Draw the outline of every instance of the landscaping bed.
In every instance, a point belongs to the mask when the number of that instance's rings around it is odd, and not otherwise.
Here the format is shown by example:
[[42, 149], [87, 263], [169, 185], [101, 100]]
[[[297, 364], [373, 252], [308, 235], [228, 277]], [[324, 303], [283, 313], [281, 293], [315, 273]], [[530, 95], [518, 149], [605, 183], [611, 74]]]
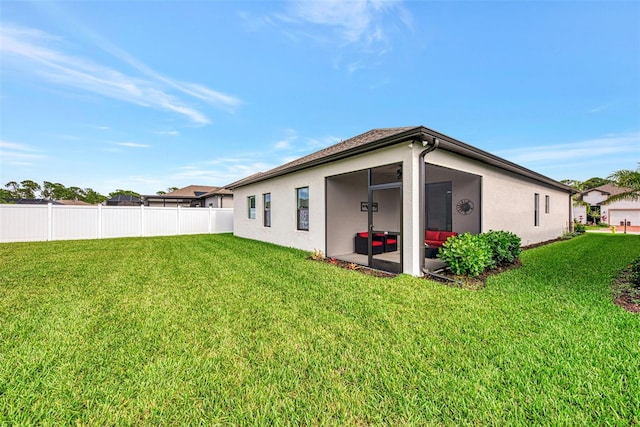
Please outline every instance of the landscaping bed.
[[631, 280], [631, 267], [629, 265], [618, 274], [612, 283], [613, 295], [615, 304], [630, 312], [636, 313], [640, 313], [640, 289], [633, 284]]

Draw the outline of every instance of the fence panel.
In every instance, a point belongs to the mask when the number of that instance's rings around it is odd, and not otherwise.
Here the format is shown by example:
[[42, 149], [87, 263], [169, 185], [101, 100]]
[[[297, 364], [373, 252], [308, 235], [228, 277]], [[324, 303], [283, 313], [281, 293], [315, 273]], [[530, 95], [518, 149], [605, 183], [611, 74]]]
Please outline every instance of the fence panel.
[[131, 237], [142, 236], [142, 213], [140, 207], [129, 207], [123, 206], [119, 207], [113, 206], [106, 206], [101, 208], [102, 238]]
[[[156, 207], [144, 207], [145, 214], [144, 235], [147, 236], [158, 236], [175, 235], [179, 234], [178, 223], [178, 208]], [[189, 208], [192, 209], [199, 209], [197, 208]]]
[[233, 209], [227, 208], [124, 207], [98, 206], [37, 205], [14, 205], [0, 204], [0, 242], [36, 241], [148, 236], [160, 236], [186, 234], [224, 233], [233, 231]]
[[52, 217], [51, 240], [93, 239], [99, 238], [99, 210], [97, 206], [56, 206], [51, 212]]
[[210, 232], [210, 225], [211, 209], [207, 208], [203, 209], [189, 209], [185, 208], [180, 210], [179, 214], [180, 224], [180, 234], [205, 234]]
[[49, 208], [47, 205], [0, 205], [0, 242], [37, 241], [43, 241], [48, 240], [49, 220], [48, 214]]
[[233, 232], [233, 208], [221, 208], [219, 209], [213, 209], [212, 227], [213, 233], [222, 233]]

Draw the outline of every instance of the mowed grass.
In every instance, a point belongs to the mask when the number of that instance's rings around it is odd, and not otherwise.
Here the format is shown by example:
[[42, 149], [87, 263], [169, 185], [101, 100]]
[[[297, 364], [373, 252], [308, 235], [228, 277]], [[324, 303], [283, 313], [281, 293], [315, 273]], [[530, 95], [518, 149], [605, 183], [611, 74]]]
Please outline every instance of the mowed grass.
[[404, 275], [391, 279], [381, 279], [307, 260], [304, 252], [224, 235], [7, 244], [0, 244], [0, 424], [93, 425], [635, 425], [640, 424], [640, 315], [627, 313], [613, 304], [609, 284], [615, 274], [640, 253], [640, 236], [589, 235], [523, 252], [523, 267], [491, 278], [483, 291], [467, 291]]

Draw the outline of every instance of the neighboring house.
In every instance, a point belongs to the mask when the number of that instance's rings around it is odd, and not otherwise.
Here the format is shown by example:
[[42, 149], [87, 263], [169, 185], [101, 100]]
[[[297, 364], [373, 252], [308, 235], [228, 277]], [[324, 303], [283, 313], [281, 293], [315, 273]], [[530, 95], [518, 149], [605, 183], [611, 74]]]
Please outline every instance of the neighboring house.
[[76, 206], [92, 206], [91, 204], [84, 201], [78, 200], [69, 200], [61, 199], [56, 201], [58, 202], [58, 203], [63, 205]]
[[211, 186], [190, 185], [172, 192], [160, 195], [145, 195], [141, 196], [145, 206], [150, 206], [173, 207], [177, 206], [186, 207], [200, 207], [229, 208], [233, 208], [233, 192], [226, 188]]
[[46, 199], [38, 199], [32, 198], [34, 199], [16, 198], [8, 198], [4, 199], [6, 203], [11, 204], [27, 204], [34, 205], [32, 204], [41, 205], [46, 205], [50, 203], [56, 205], [62, 204], [57, 201]]
[[107, 206], [140, 206], [142, 203], [140, 199], [134, 196], [130, 195], [116, 195], [105, 202]]
[[640, 225], [640, 201], [623, 200], [604, 205], [603, 202], [610, 197], [624, 192], [629, 190], [611, 184], [607, 184], [582, 192], [578, 197], [579, 200], [589, 205], [591, 211], [596, 213], [595, 218], [591, 216], [587, 210], [587, 206], [580, 204], [574, 204], [574, 220], [583, 224], [595, 222], [601, 222], [613, 226], [620, 226], [625, 225], [632, 226], [636, 226]]
[[[234, 210], [234, 235], [307, 250], [320, 249], [328, 256], [384, 270], [402, 272], [418, 276], [422, 275], [425, 261], [425, 231], [431, 230], [478, 233], [493, 230], [507, 230], [515, 233], [528, 245], [557, 238], [571, 228], [571, 188], [540, 174], [427, 128], [421, 126], [385, 129], [375, 129], [263, 173], [256, 174], [226, 186], [234, 191], [236, 202]], [[367, 255], [356, 253], [356, 233], [364, 233], [368, 242]], [[392, 237], [393, 244], [375, 242]]]

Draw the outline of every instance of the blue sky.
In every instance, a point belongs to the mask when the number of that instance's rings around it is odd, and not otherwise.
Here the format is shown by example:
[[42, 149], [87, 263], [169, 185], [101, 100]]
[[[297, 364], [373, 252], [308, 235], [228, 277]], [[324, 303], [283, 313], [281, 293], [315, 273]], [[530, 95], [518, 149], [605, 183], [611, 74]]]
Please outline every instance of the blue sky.
[[640, 2], [546, 1], [266, 1], [0, 1], [0, 184], [27, 179], [91, 188], [104, 194], [124, 188], [148, 195], [173, 186], [226, 184], [250, 174], [270, 168], [373, 128], [423, 125], [559, 180], [603, 177], [618, 169], [636, 169], [640, 158]]

